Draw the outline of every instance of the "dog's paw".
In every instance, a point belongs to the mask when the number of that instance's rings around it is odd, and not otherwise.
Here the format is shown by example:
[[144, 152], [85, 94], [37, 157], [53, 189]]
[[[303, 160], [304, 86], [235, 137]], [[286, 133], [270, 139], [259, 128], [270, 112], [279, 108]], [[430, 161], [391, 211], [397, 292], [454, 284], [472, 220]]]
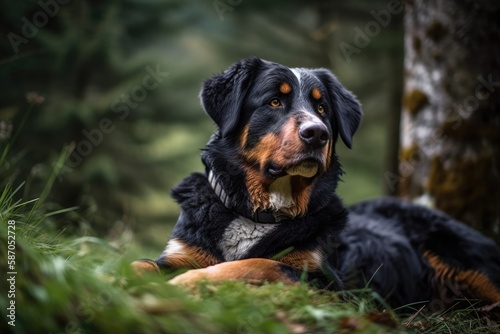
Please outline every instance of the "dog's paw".
[[157, 273], [159, 274], [161, 272], [159, 267], [155, 261], [148, 259], [140, 259], [142, 260], [138, 260], [131, 263], [131, 266], [134, 272], [137, 276], [141, 276], [145, 273]]

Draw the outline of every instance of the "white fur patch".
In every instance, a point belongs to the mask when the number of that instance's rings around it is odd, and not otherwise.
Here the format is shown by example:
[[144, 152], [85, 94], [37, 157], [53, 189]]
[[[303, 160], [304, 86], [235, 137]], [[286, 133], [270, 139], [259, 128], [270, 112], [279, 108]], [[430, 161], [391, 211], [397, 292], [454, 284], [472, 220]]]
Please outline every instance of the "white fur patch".
[[277, 225], [273, 224], [260, 224], [243, 217], [239, 217], [231, 222], [224, 232], [220, 245], [226, 262], [243, 258], [253, 246], [257, 244], [260, 240], [276, 228]]
[[291, 70], [297, 78], [300, 85], [301, 81], [301, 78], [300, 69], [296, 68], [292, 68]]
[[322, 254], [321, 250], [317, 249], [313, 253], [312, 252], [315, 263], [315, 265], [320, 268], [323, 262], [323, 252]]
[[322, 123], [323, 125], [323, 122], [317, 115], [311, 114], [312, 113], [302, 111], [300, 116], [304, 121], [307, 120], [316, 123]]
[[270, 203], [273, 210], [278, 211], [284, 208], [289, 208], [293, 206], [294, 202], [292, 197], [291, 180], [291, 176], [287, 175], [288, 176], [281, 177], [277, 179], [271, 184], [269, 189], [270, 193]]
[[170, 239], [167, 243], [167, 244], [163, 252], [163, 254], [167, 256], [169, 255], [180, 254], [184, 254], [184, 244], [180, 241], [176, 239]]

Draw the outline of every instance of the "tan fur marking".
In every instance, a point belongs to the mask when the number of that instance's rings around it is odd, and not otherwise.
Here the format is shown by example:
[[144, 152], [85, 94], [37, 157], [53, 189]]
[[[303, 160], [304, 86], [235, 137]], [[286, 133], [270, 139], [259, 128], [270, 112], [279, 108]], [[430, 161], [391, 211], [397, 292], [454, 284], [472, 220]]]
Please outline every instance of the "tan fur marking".
[[240, 146], [242, 150], [245, 148], [247, 141], [248, 134], [249, 128], [249, 127], [247, 124], [244, 128], [244, 129], [240, 138]]
[[292, 89], [290, 85], [286, 82], [284, 82], [284, 84], [283, 82], [279, 88], [280, 92], [284, 94], [286, 94], [290, 93]]
[[500, 301], [500, 289], [483, 273], [471, 269], [463, 270], [457, 268], [453, 268], [444, 263], [440, 258], [429, 251], [424, 252], [424, 257], [436, 272], [436, 275], [442, 284], [449, 282], [457, 286], [466, 293], [466, 297], [473, 298], [478, 298], [486, 302], [495, 303]]
[[[271, 161], [276, 164], [284, 166], [292, 162], [298, 152], [302, 151], [304, 143], [300, 139], [298, 133], [298, 125], [296, 119], [292, 118], [283, 126], [279, 134], [268, 134], [262, 137], [260, 141], [255, 147], [248, 151], [243, 153], [244, 158], [246, 162], [246, 178], [245, 182], [248, 190], [254, 211], [271, 209], [269, 186], [275, 181], [267, 178], [261, 173], [265, 165]], [[293, 217], [304, 215], [307, 211], [309, 200], [313, 185], [308, 182], [304, 177], [298, 176], [291, 177], [292, 187], [292, 197], [295, 204], [291, 207], [281, 210]], [[324, 170], [328, 170], [330, 163], [332, 146], [331, 141], [324, 147], [324, 154], [325, 158], [322, 166]], [[242, 137], [246, 138], [248, 132], [248, 128], [246, 128]]]
[[246, 179], [245, 181], [252, 205], [254, 211], [260, 209], [264, 210], [270, 206], [269, 195], [269, 181], [267, 181], [259, 171], [251, 168], [246, 168]]
[[329, 169], [331, 166], [332, 159], [333, 153], [333, 145], [332, 140], [329, 140], [327, 144], [324, 149], [324, 156], [326, 157], [324, 166], [325, 170], [329, 170]]
[[251, 163], [258, 162], [259, 166], [259, 169], [262, 169], [264, 164], [268, 161], [273, 154], [278, 150], [280, 145], [280, 141], [277, 135], [271, 133], [263, 136], [259, 143], [252, 149], [245, 154], [246, 160]]
[[198, 282], [205, 280], [212, 282], [220, 282], [228, 280], [239, 280], [254, 284], [262, 284], [266, 282], [283, 282], [291, 285], [297, 283], [282, 273], [280, 269], [281, 262], [267, 259], [255, 258], [221, 263], [207, 268], [190, 270], [183, 274], [177, 276], [169, 281], [169, 284], [194, 286]]
[[280, 260], [279, 261], [298, 269], [302, 270], [306, 269], [308, 271], [315, 271], [320, 269], [320, 263], [318, 263], [318, 254], [320, 254], [315, 251], [293, 251], [277, 259]]
[[313, 88], [311, 92], [311, 94], [314, 99], [319, 100], [321, 97], [322, 96], [320, 90], [317, 88]]
[[279, 142], [278, 137], [274, 134], [268, 134], [262, 138], [256, 147], [244, 154], [245, 159], [248, 165], [246, 169], [246, 178], [245, 183], [248, 190], [254, 211], [260, 209], [264, 210], [270, 207], [269, 196], [269, 186], [273, 180], [266, 179], [261, 172], [266, 162], [270, 160], [272, 155], [279, 149]]
[[145, 273], [160, 273], [160, 270], [157, 264], [152, 260], [147, 259], [149, 260], [141, 260], [135, 261], [131, 263], [132, 268], [135, 274], [140, 277]]
[[188, 245], [180, 240], [176, 239], [176, 243], [177, 243], [182, 247], [178, 247], [179, 251], [167, 253], [163, 261], [166, 265], [172, 268], [201, 268], [216, 264], [220, 262], [217, 259], [207, 252], [198, 247]]
[[301, 216], [306, 214], [309, 201], [312, 190], [314, 183], [308, 184], [308, 182], [305, 178], [298, 176], [293, 176], [292, 179], [292, 192], [295, 204], [295, 207], [290, 209], [290, 215], [294, 217], [297, 216]]
[[296, 154], [302, 150], [304, 144], [300, 139], [298, 125], [295, 119], [290, 119], [283, 127], [279, 135], [279, 142], [278, 151], [274, 154], [280, 156], [284, 163], [293, 158]]

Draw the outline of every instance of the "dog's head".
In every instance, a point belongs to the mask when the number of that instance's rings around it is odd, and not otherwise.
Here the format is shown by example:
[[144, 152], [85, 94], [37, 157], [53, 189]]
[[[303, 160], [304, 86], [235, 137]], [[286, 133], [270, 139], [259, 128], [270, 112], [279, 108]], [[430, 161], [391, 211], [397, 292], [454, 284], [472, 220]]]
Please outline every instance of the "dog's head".
[[338, 166], [332, 166], [336, 163], [334, 146], [338, 135], [350, 149], [352, 142], [352, 138], [360, 123], [362, 115], [360, 105], [354, 96], [342, 86], [331, 72], [325, 69], [313, 69], [291, 68], [256, 58], [250, 58], [238, 62], [221, 74], [215, 75], [204, 83], [201, 95], [202, 104], [206, 112], [215, 122], [219, 129], [215, 139], [219, 144], [229, 148], [227, 159], [237, 160], [242, 169], [253, 210], [268, 210], [281, 211], [293, 216], [301, 215], [306, 212], [312, 188], [316, 180]]

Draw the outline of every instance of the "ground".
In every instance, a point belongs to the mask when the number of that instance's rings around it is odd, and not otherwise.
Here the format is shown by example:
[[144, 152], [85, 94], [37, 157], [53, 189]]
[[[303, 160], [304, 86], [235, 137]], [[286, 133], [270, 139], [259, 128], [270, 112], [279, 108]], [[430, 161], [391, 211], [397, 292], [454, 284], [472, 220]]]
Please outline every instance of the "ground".
[[[25, 333], [35, 332], [70, 333], [133, 332], [142, 333], [401, 333], [410, 332], [433, 333], [495, 333], [498, 329], [492, 321], [480, 316], [474, 307], [464, 311], [433, 315], [415, 310], [414, 314], [399, 316], [370, 290], [333, 292], [314, 289], [307, 285], [287, 286], [283, 284], [265, 284], [261, 286], [252, 286], [239, 282], [228, 282], [218, 285], [205, 282], [193, 289], [167, 285], [166, 280], [174, 274], [136, 276], [130, 269], [129, 264], [142, 250], [122, 247], [132, 242], [134, 236], [127, 232], [111, 242], [94, 236], [88, 231], [79, 236], [57, 228], [57, 220], [66, 210], [46, 214], [43, 204], [37, 202], [14, 202], [13, 189], [6, 187], [0, 198], [0, 237], [1, 241], [0, 260], [4, 272], [12, 272], [8, 294], [4, 291], [0, 297], [0, 306], [7, 321], [2, 323], [2, 332]], [[7, 310], [13, 302], [15, 306], [14, 312]], [[8, 244], [15, 244], [11, 251], [7, 252]]]

